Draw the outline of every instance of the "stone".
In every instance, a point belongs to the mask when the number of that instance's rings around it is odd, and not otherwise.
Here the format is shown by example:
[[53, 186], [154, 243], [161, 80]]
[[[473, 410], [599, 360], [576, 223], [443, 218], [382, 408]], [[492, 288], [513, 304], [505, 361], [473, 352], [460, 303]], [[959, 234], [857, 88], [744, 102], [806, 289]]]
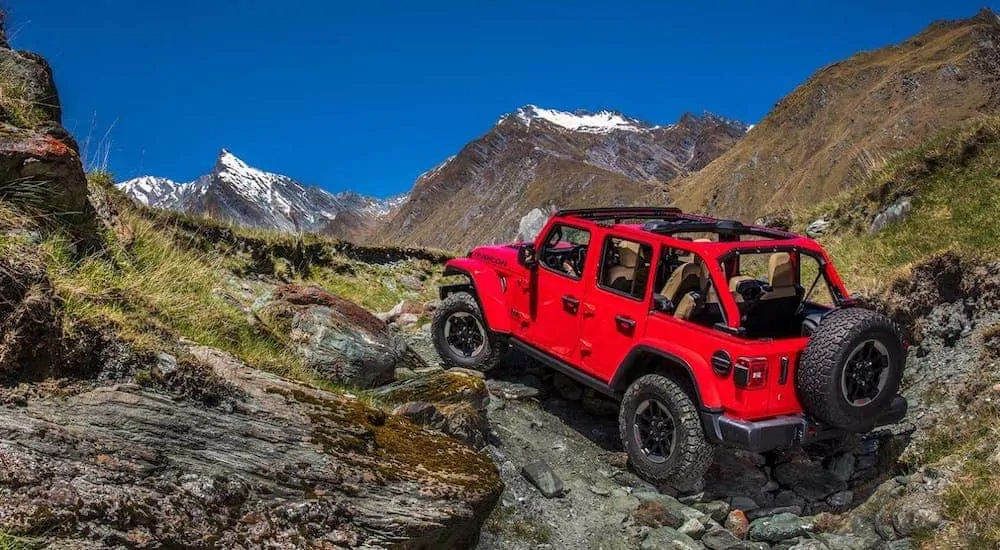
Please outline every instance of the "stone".
[[773, 503], [776, 507], [785, 506], [792, 506], [796, 505], [801, 506], [805, 504], [805, 500], [797, 495], [793, 490], [783, 490], [775, 495]]
[[892, 523], [895, 530], [901, 537], [908, 537], [917, 532], [926, 531], [934, 531], [944, 520], [936, 505], [927, 497], [922, 498], [906, 498], [899, 500], [892, 514]]
[[889, 542], [886, 545], [886, 550], [911, 550], [912, 546], [909, 539], [902, 539]]
[[404, 313], [399, 316], [393, 321], [397, 326], [402, 327], [410, 326], [415, 324], [421, 319], [417, 314]]
[[849, 509], [853, 501], [854, 493], [848, 490], [836, 493], [827, 497], [826, 500], [826, 504], [830, 506], [832, 512], [841, 513]]
[[688, 520], [680, 513], [669, 509], [660, 502], [656, 500], [646, 500], [640, 502], [634, 514], [634, 519], [637, 524], [653, 528], [664, 527], [678, 528]]
[[124, 542], [141, 532], [147, 548], [194, 548], [206, 546], [278, 548], [296, 546], [304, 533], [323, 545], [361, 547], [461, 548], [474, 546], [483, 523], [499, 499], [503, 484], [490, 457], [454, 440], [431, 433], [356, 399], [296, 383], [251, 367], [219, 350], [191, 345], [183, 350], [184, 363], [173, 376], [186, 372], [188, 385], [213, 393], [217, 399], [194, 401], [167, 388], [153, 390], [136, 384], [102, 385], [100, 376], [80, 391], [31, 400], [22, 408], [6, 410], [0, 417], [0, 439], [14, 443], [3, 448], [4, 471], [0, 492], [5, 512], [29, 532], [78, 541], [80, 547], [103, 547], [111, 540]]
[[771, 550], [771, 548], [768, 544], [763, 542], [747, 541], [740, 541], [736, 544], [726, 549], [729, 550]]
[[749, 521], [744, 512], [738, 509], [734, 509], [727, 516], [724, 525], [725, 528], [738, 538], [745, 538], [749, 531], [750, 525]]
[[696, 540], [701, 538], [701, 537], [705, 532], [705, 526], [701, 521], [692, 518], [685, 521], [681, 526], [677, 527], [677, 531], [686, 535]]
[[776, 542], [794, 537], [807, 535], [812, 528], [812, 524], [810, 520], [799, 517], [789, 513], [783, 513], [772, 516], [758, 519], [751, 523], [748, 535], [749, 540], [768, 542]]
[[415, 378], [418, 376], [413, 370], [405, 367], [401, 367], [394, 370], [394, 379], [397, 381], [403, 381]]
[[701, 539], [702, 544], [710, 550], [726, 550], [741, 541], [729, 531], [725, 529], [713, 529], [704, 534]]
[[723, 501], [709, 501], [707, 502], [697, 502], [691, 505], [693, 508], [709, 516], [714, 520], [720, 522], [724, 521], [730, 510], [730, 505]]
[[752, 521], [759, 518], [771, 516], [784, 513], [789, 513], [797, 516], [803, 514], [803, 507], [800, 505], [792, 505], [787, 506], [764, 508], [760, 508], [748, 511], [746, 513], [749, 520]]
[[754, 497], [759, 497], [770, 480], [767, 474], [762, 470], [760, 462], [760, 455], [736, 450], [728, 451], [724, 453], [717, 453], [715, 460], [708, 470], [704, 478], [706, 492], [715, 495]]
[[846, 489], [846, 483], [838, 478], [831, 472], [810, 461], [802, 460], [794, 460], [776, 465], [774, 469], [774, 477], [781, 484], [788, 487], [810, 502], [822, 501], [829, 495]]
[[912, 208], [912, 198], [908, 196], [899, 199], [876, 216], [873, 221], [869, 229], [869, 233], [876, 233], [889, 226], [902, 220], [908, 215]]
[[509, 400], [521, 400], [537, 398], [540, 396], [539, 388], [508, 381], [495, 379], [490, 379], [485, 382], [490, 393]]
[[800, 539], [793, 545], [786, 547], [790, 550], [831, 550], [828, 546], [819, 540], [804, 538], [805, 539]]
[[396, 382], [373, 390], [371, 394], [377, 401], [391, 407], [393, 413], [407, 417], [412, 421], [456, 438], [477, 449], [485, 446], [489, 429], [486, 410], [489, 397], [484, 381], [479, 377], [454, 369], [446, 371], [442, 370]]
[[825, 233], [831, 224], [832, 223], [824, 218], [820, 218], [809, 223], [806, 229], [806, 234], [810, 237], [817, 237]]
[[733, 509], [738, 509], [746, 512], [760, 508], [756, 501], [750, 498], [741, 496], [733, 496], [730, 501], [730, 507]]
[[840, 550], [877, 550], [883, 547], [883, 541], [879, 536], [875, 535], [864, 537], [853, 535], [826, 533], [817, 536], [830, 548]]
[[557, 373], [553, 375], [552, 383], [557, 393], [563, 398], [570, 401], [576, 401], [581, 399], [583, 395], [583, 388], [581, 386], [564, 375]]
[[545, 461], [538, 461], [523, 466], [521, 474], [538, 489], [541, 494], [547, 498], [554, 498], [563, 496], [564, 492], [563, 482]]
[[659, 527], [661, 528], [652, 529], [643, 540], [640, 546], [641, 550], [700, 550], [704, 547], [689, 536], [669, 527]]
[[393, 380], [395, 369], [403, 367], [414, 369], [426, 367], [425, 363], [407, 344], [405, 337], [389, 329], [386, 324], [360, 306], [317, 287], [287, 284], [276, 288], [256, 302], [252, 308], [253, 316], [263, 330], [275, 334], [277, 340], [285, 342], [290, 352], [301, 357], [305, 365], [323, 379], [350, 387], [372, 388]]
[[519, 242], [534, 242], [540, 232], [544, 227], [548, 219], [548, 214], [539, 208], [533, 208], [520, 219], [517, 234], [515, 240]]
[[636, 498], [641, 502], [647, 502], [654, 501], [660, 504], [667, 510], [677, 515], [686, 519], [694, 519], [703, 522], [709, 518], [704, 513], [680, 503], [676, 498], [656, 492], [640, 492], [635, 494]]
[[842, 453], [831, 458], [826, 468], [838, 479], [845, 482], [849, 481], [853, 475], [855, 467], [855, 458], [853, 454], [849, 453]]

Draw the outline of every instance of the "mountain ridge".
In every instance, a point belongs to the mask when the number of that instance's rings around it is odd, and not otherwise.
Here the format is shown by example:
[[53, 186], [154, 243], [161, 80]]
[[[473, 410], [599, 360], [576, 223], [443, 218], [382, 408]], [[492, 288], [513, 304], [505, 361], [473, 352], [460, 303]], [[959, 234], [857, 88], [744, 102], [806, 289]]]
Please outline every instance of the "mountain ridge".
[[381, 199], [350, 191], [331, 193], [315, 186], [307, 186], [287, 176], [254, 168], [224, 147], [219, 153], [212, 171], [191, 182], [182, 183], [163, 177], [143, 176], [120, 183], [119, 187], [132, 199], [147, 206], [177, 211], [196, 216], [205, 216], [242, 226], [293, 232], [314, 232], [352, 240], [362, 240], [378, 221], [390, 213], [406, 195]]
[[597, 204], [665, 204], [664, 184], [680, 175], [696, 171], [743, 138], [751, 126], [710, 113], [685, 113], [672, 125], [654, 125], [611, 110], [567, 112], [527, 104], [500, 117], [485, 134], [467, 143], [461, 150], [416, 179], [408, 199], [374, 231], [373, 241], [458, 250], [480, 243], [514, 239], [520, 218], [535, 208], [590, 206]]

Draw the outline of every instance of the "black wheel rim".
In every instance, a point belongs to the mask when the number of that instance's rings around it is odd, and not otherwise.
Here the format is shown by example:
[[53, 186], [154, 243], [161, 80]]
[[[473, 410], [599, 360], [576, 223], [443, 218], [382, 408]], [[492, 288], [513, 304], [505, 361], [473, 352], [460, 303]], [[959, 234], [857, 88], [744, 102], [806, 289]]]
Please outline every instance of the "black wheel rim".
[[884, 344], [876, 340], [867, 340], [858, 344], [848, 357], [843, 370], [841, 380], [841, 386], [842, 394], [847, 402], [854, 407], [862, 407], [876, 400], [885, 388], [889, 373], [890, 360], [888, 351]]
[[670, 457], [674, 450], [676, 439], [676, 424], [672, 415], [665, 405], [657, 399], [647, 399], [639, 404], [636, 410], [634, 424], [635, 441], [642, 454], [649, 460], [656, 463], [662, 463]]
[[476, 357], [485, 349], [486, 335], [481, 323], [474, 315], [466, 312], [457, 312], [449, 316], [444, 325], [444, 334], [445, 340], [453, 353], [458, 356], [468, 358]]

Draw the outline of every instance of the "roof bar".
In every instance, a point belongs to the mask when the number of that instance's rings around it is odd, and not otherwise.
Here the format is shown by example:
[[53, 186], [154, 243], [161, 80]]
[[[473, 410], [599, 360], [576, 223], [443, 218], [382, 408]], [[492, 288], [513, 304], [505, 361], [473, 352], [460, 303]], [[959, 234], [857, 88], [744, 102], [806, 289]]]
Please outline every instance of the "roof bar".
[[605, 207], [606, 208], [571, 209], [558, 211], [555, 216], [575, 217], [592, 220], [600, 220], [611, 219], [616, 221], [620, 219], [655, 219], [674, 218], [682, 214], [681, 209], [674, 207]]

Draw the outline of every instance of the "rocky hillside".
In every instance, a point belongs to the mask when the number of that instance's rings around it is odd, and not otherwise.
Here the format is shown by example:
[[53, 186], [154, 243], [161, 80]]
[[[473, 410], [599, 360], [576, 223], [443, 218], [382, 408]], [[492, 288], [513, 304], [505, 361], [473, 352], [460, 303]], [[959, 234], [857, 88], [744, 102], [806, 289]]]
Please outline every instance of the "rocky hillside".
[[996, 14], [986, 9], [971, 19], [934, 23], [923, 32], [900, 44], [861, 53], [821, 69], [782, 100], [741, 142], [698, 173], [678, 179], [670, 187], [670, 196], [682, 208], [751, 220], [785, 207], [808, 204], [819, 198], [826, 198], [859, 183], [895, 153], [921, 144], [932, 136], [984, 113], [995, 112], [1000, 104], [1000, 25]]
[[[0, 430], [0, 545], [4, 548], [470, 548], [503, 489], [494, 463], [473, 445], [394, 413], [392, 405], [412, 408], [406, 397], [383, 387], [385, 406], [367, 392], [394, 379], [396, 370], [421, 371], [427, 367], [399, 334], [356, 302], [381, 310], [405, 298], [426, 302], [443, 257], [424, 251], [353, 246], [324, 238], [252, 231], [137, 206], [100, 173], [86, 179], [75, 145], [60, 125], [57, 97], [48, 67], [39, 57], [0, 47], [2, 97], [0, 155]], [[452, 372], [443, 390], [420, 394], [427, 401], [484, 394], [480, 379]], [[464, 403], [456, 411], [442, 407], [454, 425], [479, 426], [481, 410]]]
[[458, 153], [417, 179], [408, 200], [376, 231], [375, 241], [461, 250], [480, 243], [514, 239], [521, 218], [534, 208], [664, 203], [663, 183], [700, 169], [743, 138], [748, 126], [707, 113], [701, 116], [686, 114], [676, 123], [657, 127], [611, 111], [566, 113], [527, 105], [501, 118], [485, 135], [471, 142]]
[[195, 216], [203, 216], [241, 226], [297, 233], [312, 232], [353, 240], [363, 239], [379, 221], [388, 215], [406, 196], [378, 199], [349, 191], [332, 194], [318, 187], [304, 185], [286, 176], [262, 171], [250, 166], [224, 148], [219, 154], [213, 170], [192, 183], [179, 183], [162, 177], [146, 176], [123, 182], [120, 186], [125, 193], [143, 205], [176, 211]]

